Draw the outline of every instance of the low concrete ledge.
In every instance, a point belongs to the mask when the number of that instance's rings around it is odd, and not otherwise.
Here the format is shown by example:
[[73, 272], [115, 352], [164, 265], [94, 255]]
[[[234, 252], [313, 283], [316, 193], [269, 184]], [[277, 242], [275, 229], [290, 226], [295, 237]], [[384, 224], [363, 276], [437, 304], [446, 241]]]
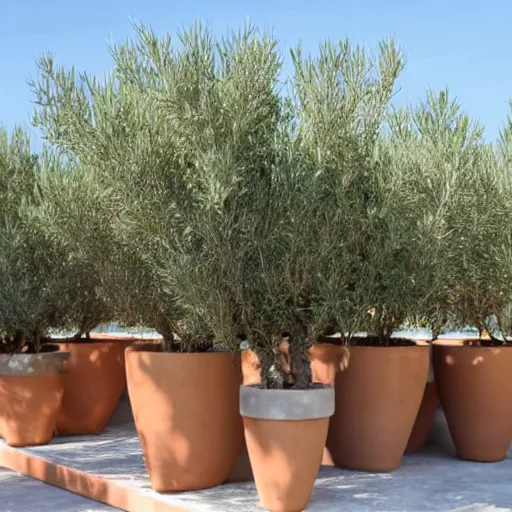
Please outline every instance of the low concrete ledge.
[[0, 449], [0, 466], [55, 486], [126, 512], [195, 512], [194, 510], [177, 505], [168, 505], [162, 502], [154, 500], [151, 496], [146, 496], [138, 491], [130, 489], [112, 479], [58, 464], [44, 458], [28, 453], [24, 453], [17, 449], [2, 445]]

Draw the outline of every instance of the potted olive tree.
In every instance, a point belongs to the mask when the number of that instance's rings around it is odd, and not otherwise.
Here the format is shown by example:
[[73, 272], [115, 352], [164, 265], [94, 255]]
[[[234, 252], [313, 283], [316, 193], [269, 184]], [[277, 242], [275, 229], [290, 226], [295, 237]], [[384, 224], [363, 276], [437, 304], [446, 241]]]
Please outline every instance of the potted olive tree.
[[[479, 339], [450, 345], [441, 340], [434, 343], [434, 368], [441, 401], [456, 448], [458, 456], [463, 459], [486, 462], [500, 461], [506, 457], [509, 446], [512, 427], [512, 412], [507, 395], [512, 392], [509, 371], [512, 361], [512, 352], [509, 341], [511, 292], [509, 287], [511, 243], [510, 216], [512, 212], [509, 151], [510, 123], [503, 131], [500, 139], [494, 147], [481, 142], [467, 170], [457, 184], [462, 196], [450, 221], [451, 235], [449, 242], [453, 257], [449, 262], [452, 278], [450, 282], [450, 300], [447, 305], [447, 311], [454, 316], [460, 325], [472, 325], [479, 330]], [[493, 391], [500, 388], [500, 394]], [[491, 335], [484, 337], [486, 331]]]
[[[421, 209], [409, 175], [414, 166], [409, 164], [407, 152], [400, 146], [395, 147], [381, 131], [395, 84], [403, 66], [401, 54], [393, 42], [382, 42], [377, 58], [344, 42], [337, 48], [327, 46], [317, 59], [296, 60], [296, 87], [299, 99], [298, 108], [304, 141], [313, 174], [329, 174], [331, 182], [323, 191], [325, 209], [332, 216], [325, 225], [330, 246], [323, 259], [326, 266], [319, 271], [324, 285], [316, 292], [330, 303], [336, 304], [335, 325], [343, 340], [351, 346], [349, 368], [337, 376], [336, 411], [331, 421], [328, 445], [335, 464], [362, 469], [385, 464], [397, 464], [404, 450], [421, 400], [428, 368], [428, 347], [420, 347], [390, 338], [392, 333], [410, 314], [412, 306], [421, 294], [410, 273], [424, 254], [419, 246], [411, 257], [405, 252], [416, 235], [416, 225]], [[392, 436], [373, 435], [371, 428], [383, 423], [390, 424], [389, 433], [397, 428], [398, 443]], [[397, 424], [396, 405], [403, 402], [406, 412]], [[385, 462], [367, 460], [370, 453], [389, 457]], [[407, 398], [392, 392], [401, 385], [411, 393]], [[376, 334], [366, 338], [353, 335], [365, 329]], [[376, 404], [363, 407], [377, 393]], [[386, 448], [372, 446], [378, 438]], [[386, 417], [387, 412], [395, 404], [394, 412]], [[372, 418], [365, 418], [364, 413], [375, 414]], [[365, 450], [361, 447], [371, 445], [374, 449]]]
[[116, 228], [119, 209], [119, 199], [113, 190], [98, 179], [93, 168], [75, 164], [71, 158], [67, 158], [65, 166], [56, 167], [52, 173], [48, 173], [40, 180], [39, 189], [44, 199], [37, 213], [41, 228], [66, 257], [56, 270], [66, 284], [67, 302], [65, 315], [66, 325], [75, 333], [72, 337], [54, 338], [62, 350], [71, 354], [67, 373], [63, 376], [64, 396], [61, 409], [57, 419], [57, 430], [60, 435], [74, 435], [99, 434], [103, 431], [112, 415], [126, 386], [124, 350], [130, 342], [95, 339], [89, 337], [89, 332], [101, 322], [109, 322], [115, 319], [114, 299], [110, 293], [109, 283], [118, 281], [119, 267], [116, 260]]
[[[317, 59], [303, 57], [300, 48], [292, 53], [295, 69], [290, 100], [283, 120], [286, 128], [281, 131], [279, 159], [273, 173], [272, 187], [265, 199], [269, 218], [260, 237], [253, 236], [255, 260], [246, 268], [244, 307], [244, 333], [249, 346], [261, 362], [261, 386], [244, 386], [241, 391], [241, 407], [250, 459], [263, 506], [271, 510], [301, 510], [306, 506], [320, 465], [330, 416], [333, 412], [333, 390], [314, 381], [308, 353], [318, 340], [337, 332], [345, 344], [365, 319], [368, 309], [357, 286], [363, 264], [362, 252], [367, 242], [365, 238], [366, 209], [364, 187], [372, 162], [376, 137], [401, 64], [393, 43], [383, 43], [381, 58], [382, 75], [375, 71], [378, 66], [372, 61], [365, 61], [364, 52], [344, 41], [322, 45]], [[290, 366], [284, 364], [280, 349], [283, 331], [288, 335]], [[344, 79], [355, 69], [362, 74], [352, 82]], [[270, 442], [279, 450], [267, 449]]]
[[209, 487], [224, 482], [242, 447], [243, 433], [239, 409], [240, 362], [238, 350], [241, 320], [238, 284], [247, 276], [240, 267], [254, 244], [249, 243], [261, 220], [260, 204], [253, 200], [270, 182], [279, 112], [279, 98], [275, 88], [280, 64], [273, 40], [249, 27], [217, 44], [209, 33], [198, 26], [179, 35], [177, 44], [168, 37], [158, 38], [147, 28], [137, 27], [137, 40], [113, 48], [114, 72], [104, 83], [84, 76], [80, 82], [71, 72], [55, 71], [52, 61], [47, 61], [47, 75], [52, 83], [52, 93], [46, 97], [52, 107], [41, 107], [40, 118], [49, 139], [64, 151], [95, 169], [103, 182], [115, 188], [124, 199], [120, 218], [116, 256], [122, 276], [117, 283], [111, 282], [110, 296], [117, 296], [115, 307], [119, 321], [142, 323], [159, 331], [164, 342], [146, 347], [139, 346], [127, 351], [128, 389], [153, 488], [165, 492]]
[[[324, 262], [327, 244], [322, 193], [327, 191], [328, 176], [314, 174], [301, 154], [300, 142], [286, 124], [279, 135], [276, 161], [270, 169], [272, 178], [265, 191], [257, 177], [250, 186], [252, 190], [260, 189], [253, 199], [260, 218], [246, 244], [247, 252], [241, 263], [238, 300], [240, 329], [246, 344], [258, 359], [260, 376], [254, 384], [242, 386], [240, 392], [240, 411], [243, 416], [248, 453], [262, 506], [269, 510], [301, 510], [306, 507], [322, 459], [329, 419], [334, 409], [333, 388], [320, 383], [314, 383], [308, 351], [336, 317], [334, 304], [325, 300], [328, 290], [321, 297], [317, 293], [324, 283], [317, 279], [319, 266]], [[281, 350], [284, 335], [287, 339], [289, 362], [284, 358]], [[290, 118], [284, 116], [283, 124]]]
[[32, 154], [28, 136], [20, 129], [16, 129], [10, 136], [1, 128], [0, 133], [0, 434], [10, 446], [36, 445], [48, 443], [54, 435], [56, 417], [61, 405], [63, 390], [61, 377], [62, 365], [70, 354], [59, 352], [57, 346], [49, 344], [49, 330], [65, 324], [66, 301], [64, 284], [55, 271], [65, 259], [65, 255], [56, 249], [39, 225], [37, 211], [41, 204], [41, 197], [37, 190], [42, 175], [48, 171], [49, 159]]
[[[426, 201], [439, 207], [435, 217], [439, 226], [444, 225], [445, 236], [438, 238], [441, 242], [439, 255], [435, 260], [438, 268], [437, 277], [443, 279], [433, 296], [435, 288], [428, 284], [424, 295], [431, 298], [417, 310], [416, 324], [428, 327], [435, 343], [460, 343], [460, 340], [438, 340], [438, 335], [445, 330], [465, 328], [469, 324], [479, 324], [482, 330], [485, 319], [476, 322], [461, 311], [455, 312], [456, 291], [460, 285], [457, 274], [469, 257], [467, 241], [471, 239], [470, 228], [480, 231], [488, 220], [487, 215], [481, 218], [479, 212], [477, 222], [469, 228], [464, 227], [465, 234], [461, 233], [460, 227], [465, 225], [467, 218], [463, 218], [462, 211], [472, 211], [475, 196], [472, 189], [481, 151], [483, 130], [466, 116], [457, 102], [450, 99], [449, 91], [445, 90], [438, 93], [429, 92], [426, 101], [414, 109], [403, 110], [394, 117], [394, 132], [400, 141], [406, 138], [420, 138], [429, 160], [428, 173], [423, 181], [428, 186], [422, 188], [428, 192]], [[432, 372], [426, 387], [423, 400], [408, 448], [409, 451], [421, 447], [433, 422], [437, 403], [437, 386]], [[484, 317], [490, 309], [481, 302], [475, 309], [481, 310]], [[487, 300], [482, 293], [480, 300]], [[454, 226], [459, 226], [458, 235]]]
[[[418, 318], [427, 312], [430, 319], [441, 318], [439, 304], [446, 296], [448, 273], [446, 240], [450, 233], [446, 219], [453, 212], [452, 205], [460, 191], [453, 184], [452, 169], [446, 155], [436, 150], [436, 145], [449, 145], [451, 134], [443, 133], [441, 141], [428, 136], [432, 125], [437, 125], [435, 105], [445, 106], [447, 100], [444, 92], [439, 95], [430, 94], [426, 103], [414, 114], [405, 109], [390, 114], [387, 130], [381, 133], [374, 156], [374, 164], [365, 190], [368, 195], [365, 226], [366, 242], [361, 274], [357, 284], [363, 301], [367, 304], [369, 313], [360, 330], [371, 334], [352, 339], [350, 366], [347, 371], [339, 375], [336, 400], [337, 412], [331, 423], [328, 445], [336, 465], [355, 469], [374, 470], [391, 470], [397, 467], [406, 448], [425, 390], [429, 365], [429, 345], [395, 338], [393, 334], [410, 317]], [[363, 409], [359, 405], [370, 400], [372, 404]], [[363, 417], [363, 410], [371, 414], [371, 418]]]

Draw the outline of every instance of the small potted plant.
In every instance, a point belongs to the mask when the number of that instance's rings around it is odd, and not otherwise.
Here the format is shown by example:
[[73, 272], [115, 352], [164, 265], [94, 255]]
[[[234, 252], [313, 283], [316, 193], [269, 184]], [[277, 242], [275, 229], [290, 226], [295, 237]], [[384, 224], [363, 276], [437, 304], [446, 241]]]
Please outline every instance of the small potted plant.
[[31, 152], [28, 136], [17, 128], [10, 137], [3, 128], [0, 132], [0, 434], [9, 446], [39, 445], [48, 443], [54, 435], [56, 418], [63, 395], [61, 372], [69, 354], [58, 351], [58, 347], [49, 343], [49, 330], [64, 325], [66, 306], [62, 291], [62, 283], [54, 272], [64, 260], [63, 253], [59, 252], [37, 222], [37, 211], [41, 205], [38, 187], [44, 174], [48, 172], [46, 159]]
[[[57, 69], [51, 57], [43, 56], [38, 63], [40, 76], [30, 82], [36, 105], [33, 120], [57, 153], [66, 159], [66, 168], [53, 174], [42, 183], [46, 205], [45, 229], [68, 256], [59, 271], [68, 284], [67, 333], [54, 341], [64, 350], [71, 353], [68, 373], [64, 379], [65, 393], [57, 424], [60, 435], [99, 434], [105, 429], [126, 387], [124, 351], [133, 339], [92, 339], [90, 333], [99, 323], [116, 320], [117, 287], [124, 277], [121, 261], [119, 226], [121, 204], [118, 192], [103, 176], [98, 159], [105, 158], [106, 152], [94, 150], [86, 155], [87, 143], [99, 148], [98, 141], [90, 140], [94, 133], [87, 124], [90, 120], [85, 110], [76, 110], [79, 101], [86, 101], [79, 95], [81, 84], [73, 82], [74, 74]], [[74, 129], [68, 131], [69, 123], [75, 123]]]
[[[293, 150], [280, 155], [273, 170], [272, 186], [268, 188], [266, 194], [260, 193], [254, 196], [254, 204], [266, 220], [246, 243], [247, 254], [243, 260], [241, 278], [239, 284], [239, 321], [245, 344], [255, 355], [259, 363], [259, 378], [250, 385], [243, 385], [240, 390], [240, 411], [243, 417], [246, 443], [257, 490], [263, 507], [269, 510], [303, 510], [307, 505], [321, 462], [327, 434], [329, 419], [334, 409], [334, 395], [332, 385], [314, 381], [308, 352], [325, 329], [330, 316], [332, 304], [324, 301], [313, 293], [318, 289], [314, 271], [317, 267], [325, 246], [312, 240], [311, 235], [317, 220], [321, 220], [321, 204], [317, 202], [318, 192], [312, 182], [325, 183], [321, 178], [316, 179], [299, 157], [300, 153]], [[287, 354], [282, 352], [283, 338], [287, 339]], [[250, 189], [256, 190], [260, 180], [256, 180]]]
[[[475, 173], [476, 158], [481, 148], [482, 129], [473, 123], [461, 110], [459, 104], [450, 99], [447, 90], [437, 93], [429, 92], [425, 103], [412, 110], [402, 112], [402, 117], [396, 116], [395, 133], [401, 140], [421, 135], [421, 143], [426, 150], [430, 161], [428, 179], [423, 180], [428, 184], [428, 202], [439, 207], [436, 216], [438, 225], [444, 225], [445, 235], [438, 239], [442, 241], [436, 260], [438, 267], [443, 271], [436, 273], [442, 280], [442, 286], [433, 294], [434, 288], [428, 286], [424, 293], [430, 297], [428, 301], [423, 303], [416, 324], [430, 328], [434, 344], [460, 344], [461, 340], [438, 340], [440, 333], [466, 326], [454, 311], [455, 291], [460, 284], [457, 280], [457, 270], [467, 255], [464, 236], [458, 239], [454, 227], [460, 222], [461, 212], [469, 206], [467, 201], [471, 194], [470, 188], [474, 180], [470, 177]], [[422, 403], [407, 449], [409, 451], [415, 451], [423, 446], [434, 419], [438, 398], [437, 387], [432, 366]]]

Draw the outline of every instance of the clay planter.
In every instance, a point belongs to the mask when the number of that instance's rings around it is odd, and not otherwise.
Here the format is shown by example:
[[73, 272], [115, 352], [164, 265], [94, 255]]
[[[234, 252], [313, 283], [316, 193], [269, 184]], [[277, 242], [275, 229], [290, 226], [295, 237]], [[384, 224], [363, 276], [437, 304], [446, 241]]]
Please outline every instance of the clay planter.
[[243, 441], [243, 428], [239, 410], [239, 387], [241, 383], [240, 356], [229, 352], [214, 351], [206, 353], [163, 353], [161, 344], [136, 344], [126, 350], [126, 366], [129, 394], [135, 422], [152, 488], [159, 492], [198, 490], [215, 486], [225, 481], [242, 449]]
[[406, 449], [406, 453], [413, 453], [423, 449], [427, 441], [429, 435], [434, 423], [436, 411], [439, 406], [439, 400], [433, 372], [431, 340], [410, 340], [415, 342], [417, 345], [428, 346], [430, 350], [430, 361], [428, 378], [423, 397]]
[[133, 343], [133, 340], [94, 340], [67, 341], [58, 343], [62, 350], [70, 353], [69, 370], [63, 377], [64, 395], [61, 408], [57, 418], [57, 431], [59, 436], [98, 434], [103, 432], [116, 408], [119, 401], [126, 387], [126, 380], [124, 358], [124, 351], [126, 347]]
[[444, 340], [435, 340], [434, 345], [434, 370], [440, 401], [445, 413], [450, 432], [456, 448], [458, 457], [462, 459], [481, 462], [493, 462], [502, 460], [506, 457], [510, 443], [512, 427], [512, 380], [510, 376], [512, 365], [512, 346], [492, 347], [469, 346], [467, 342], [447, 345]]
[[304, 390], [265, 390], [258, 387], [240, 386], [240, 412], [243, 417], [246, 443], [257, 489], [262, 508], [274, 512], [300, 512], [306, 508], [319, 470], [328, 430], [329, 418], [334, 413], [334, 389], [330, 387], [322, 387]]
[[69, 354], [59, 351], [57, 346], [47, 345], [44, 352], [37, 354], [30, 354], [0, 355], [0, 434], [8, 445], [17, 447], [41, 445], [49, 443], [54, 436], [56, 416], [61, 404], [63, 393], [61, 373], [65, 368], [65, 361], [69, 358]]
[[336, 466], [357, 470], [370, 471], [391, 471], [397, 468], [405, 451], [424, 394], [429, 365], [429, 347], [416, 345], [383, 347], [354, 345], [350, 349], [350, 362], [346, 370], [337, 374], [335, 389], [336, 412], [331, 420], [327, 445]]
[[425, 445], [435, 420], [436, 411], [439, 405], [439, 400], [435, 381], [427, 383], [425, 389], [422, 400], [406, 449], [406, 453], [413, 453], [422, 449]]

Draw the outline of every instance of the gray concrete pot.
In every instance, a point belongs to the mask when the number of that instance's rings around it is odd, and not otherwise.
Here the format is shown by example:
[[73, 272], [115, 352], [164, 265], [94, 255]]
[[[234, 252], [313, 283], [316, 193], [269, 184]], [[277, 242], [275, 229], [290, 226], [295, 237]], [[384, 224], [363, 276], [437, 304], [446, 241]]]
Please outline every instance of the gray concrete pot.
[[240, 386], [240, 412], [243, 417], [246, 442], [256, 487], [263, 507], [271, 511], [300, 511], [306, 508], [320, 467], [327, 436], [329, 421], [334, 412], [334, 389], [330, 387], [322, 387], [303, 390], [269, 390], [246, 386]]
[[242, 416], [252, 418], [266, 420], [307, 420], [323, 418], [328, 418], [334, 414], [334, 388], [329, 386], [315, 388], [303, 390], [263, 389], [255, 386], [240, 386], [240, 412]]

